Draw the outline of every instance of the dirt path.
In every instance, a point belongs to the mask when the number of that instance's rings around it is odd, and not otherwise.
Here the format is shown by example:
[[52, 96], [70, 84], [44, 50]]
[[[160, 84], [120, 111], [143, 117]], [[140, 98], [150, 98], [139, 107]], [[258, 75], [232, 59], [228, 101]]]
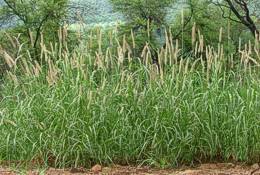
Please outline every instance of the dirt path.
[[251, 166], [245, 166], [226, 163], [219, 163], [217, 164], [203, 164], [196, 168], [183, 168], [176, 170], [167, 170], [151, 169], [147, 167], [137, 168], [139, 167], [122, 167], [124, 166], [104, 167], [97, 166], [91, 169], [93, 170], [79, 169], [73, 169], [67, 170], [53, 169], [51, 168], [45, 171], [40, 172], [35, 170], [36, 171], [29, 171], [24, 173], [16, 171], [12, 171], [5, 168], [0, 168], [0, 175], [14, 175], [19, 174], [38, 175], [42, 174], [47, 175], [90, 175], [94, 174], [103, 175], [260, 175], [260, 168], [258, 164], [255, 164]]

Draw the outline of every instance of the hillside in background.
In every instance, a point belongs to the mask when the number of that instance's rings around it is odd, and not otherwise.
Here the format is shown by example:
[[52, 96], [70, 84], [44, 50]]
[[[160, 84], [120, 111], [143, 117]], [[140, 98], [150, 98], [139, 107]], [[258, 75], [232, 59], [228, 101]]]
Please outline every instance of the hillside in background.
[[[77, 7], [71, 12], [71, 15], [74, 16], [74, 20], [75, 19], [77, 15], [77, 11], [80, 12], [80, 13], [86, 24], [101, 24], [112, 23], [119, 20], [124, 20], [124, 18], [122, 14], [117, 12], [114, 12], [111, 3], [107, 0], [71, 0], [71, 6]], [[183, 0], [177, 0], [177, 3], [173, 6], [168, 9], [169, 13], [168, 17], [167, 15], [167, 20], [169, 21], [173, 20], [174, 16], [179, 13], [183, 5]]]
[[[68, 15], [68, 23], [73, 24], [82, 19], [84, 23], [91, 26], [99, 24], [100, 25], [104, 25], [104, 26], [113, 24], [117, 21], [123, 21], [125, 20], [122, 14], [114, 11], [112, 6], [109, 0], [71, 0], [69, 4]], [[172, 7], [168, 9], [169, 13], [170, 14], [166, 17], [168, 21], [172, 21], [174, 18], [176, 14], [178, 14], [183, 6], [183, 0], [178, 0], [178, 2]], [[12, 20], [6, 21], [1, 21], [0, 28], [3, 27], [1, 28], [9, 27], [14, 25], [13, 18]], [[0, 0], [0, 6], [4, 4], [4, 0]]]
[[123, 20], [123, 16], [119, 13], [113, 12], [113, 10], [112, 6], [109, 2], [109, 0], [71, 0], [70, 6], [72, 6], [74, 10], [71, 11], [70, 14], [73, 18], [77, 20], [77, 13], [78, 11], [86, 24], [87, 24], [108, 23], [119, 20]]

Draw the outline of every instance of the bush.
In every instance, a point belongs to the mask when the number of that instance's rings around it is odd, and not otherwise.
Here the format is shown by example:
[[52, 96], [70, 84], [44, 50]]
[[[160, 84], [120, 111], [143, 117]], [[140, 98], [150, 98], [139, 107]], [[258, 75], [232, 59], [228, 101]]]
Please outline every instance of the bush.
[[[193, 51], [192, 41], [192, 37], [191, 32], [194, 25], [200, 32], [201, 36], [203, 36], [206, 45], [210, 45], [217, 48], [219, 43], [224, 45], [225, 52], [234, 53], [236, 52], [239, 44], [239, 37], [243, 38], [242, 45], [249, 40], [252, 40], [253, 38], [250, 32], [247, 32], [247, 29], [243, 25], [224, 18], [222, 18], [222, 11], [216, 6], [203, 0], [204, 1], [190, 1], [190, 3], [185, 9], [182, 18], [182, 14], [178, 15], [176, 19], [172, 25], [172, 32], [175, 39], [179, 39], [184, 45], [183, 49], [187, 52]], [[197, 32], [196, 34], [196, 40], [199, 40]], [[222, 36], [220, 41], [220, 33], [222, 33], [221, 36]]]
[[[89, 166], [94, 163], [111, 164], [144, 164], [159, 167], [171, 167], [209, 160], [256, 162], [259, 161], [260, 148], [260, 127], [259, 113], [260, 107], [258, 101], [260, 90], [258, 83], [259, 72], [252, 62], [241, 57], [241, 64], [232, 66], [228, 59], [219, 53], [214, 53], [205, 58], [198, 58], [199, 61], [191, 62], [190, 59], [176, 60], [177, 53], [181, 50], [177, 49], [161, 51], [160, 57], [161, 63], [161, 69], [160, 73], [151, 63], [143, 64], [122, 56], [120, 50], [107, 57], [92, 56], [88, 49], [81, 49], [73, 51], [73, 53], [65, 52], [62, 58], [54, 61], [50, 56], [47, 60], [48, 64], [40, 66], [30, 61], [26, 61], [15, 70], [11, 69], [9, 74], [5, 76], [4, 82], [1, 86], [0, 113], [0, 143], [0, 160], [6, 161], [24, 160], [26, 164], [31, 161], [51, 166], [62, 167], [74, 167]], [[49, 53], [45, 49], [44, 54], [56, 55], [56, 51]], [[107, 55], [102, 51], [101, 55]], [[257, 60], [254, 64], [259, 64]], [[124, 64], [125, 59], [128, 63]], [[150, 59], [149, 55], [146, 59]], [[26, 65], [27, 69], [23, 69]]]

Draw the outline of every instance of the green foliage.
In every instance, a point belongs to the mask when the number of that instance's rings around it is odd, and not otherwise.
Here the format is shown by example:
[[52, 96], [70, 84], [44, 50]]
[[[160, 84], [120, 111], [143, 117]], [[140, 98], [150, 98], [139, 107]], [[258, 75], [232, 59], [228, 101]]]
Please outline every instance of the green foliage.
[[[192, 50], [192, 38], [191, 31], [194, 26], [199, 30], [201, 35], [203, 35], [204, 40], [205, 44], [217, 47], [219, 43], [224, 44], [224, 49], [230, 53], [236, 52], [238, 46], [239, 38], [242, 38], [243, 41], [246, 42], [250, 39], [254, 39], [248, 31], [246, 27], [239, 23], [234, 22], [228, 19], [222, 18], [222, 11], [216, 6], [212, 4], [206, 0], [199, 0], [201, 1], [194, 0], [190, 0], [187, 7], [184, 11], [183, 16], [180, 14], [172, 24], [172, 32], [175, 39], [179, 39], [183, 42], [185, 51], [188, 52]], [[196, 34], [196, 40], [199, 40], [197, 32]], [[221, 40], [219, 39], [221, 35]], [[222, 28], [222, 31], [219, 30]]]
[[[98, 28], [82, 32], [63, 31], [62, 35], [68, 34], [68, 43], [61, 38], [57, 44], [57, 30], [60, 26], [64, 13], [59, 4], [66, 1], [23, 1], [7, 1], [11, 3], [17, 3], [16, 9], [25, 20], [21, 25], [4, 31], [13, 34], [8, 36], [3, 30], [0, 34], [0, 39], [4, 44], [0, 50], [9, 53], [0, 62], [0, 66], [8, 67], [9, 71], [0, 82], [0, 162], [4, 161], [28, 163], [32, 162], [58, 167], [88, 167], [95, 163], [108, 164], [140, 164], [166, 168], [204, 161], [242, 161], [247, 163], [260, 162], [260, 125], [259, 42], [245, 46], [237, 60], [230, 60], [230, 52], [236, 51], [238, 37], [236, 31], [243, 31], [244, 27], [221, 18], [221, 12], [213, 6], [202, 1], [191, 0], [190, 9], [184, 12], [184, 21], [180, 14], [172, 28], [173, 36], [168, 40], [182, 39], [185, 51], [192, 51], [191, 29], [196, 22], [195, 33], [204, 35], [202, 50], [207, 47], [207, 54], [199, 53], [198, 57], [189, 57], [179, 60], [179, 53], [183, 52], [175, 42], [167, 41], [165, 48], [159, 49], [153, 31], [165, 25], [165, 9], [174, 1], [166, 0], [161, 1], [155, 0], [111, 0], [116, 10], [123, 12], [129, 21], [115, 29], [108, 28], [104, 31]], [[39, 30], [45, 43], [53, 42], [45, 47], [39, 47], [40, 39], [36, 44], [45, 63], [35, 62], [36, 54], [29, 58], [27, 53], [34, 53], [34, 42]], [[158, 51], [158, 65], [152, 64], [150, 50]], [[14, 9], [6, 6], [1, 10], [14, 15]], [[219, 30], [222, 26], [223, 31], [221, 41], [219, 35]], [[143, 51], [145, 63], [141, 62], [140, 56]], [[252, 38], [245, 32], [243, 39]], [[225, 48], [223, 52], [215, 52], [221, 47]], [[22, 9], [26, 7], [30, 10], [26, 14]], [[147, 42], [150, 47], [142, 49]], [[48, 20], [41, 20], [49, 14]], [[38, 19], [44, 22], [42, 26]]]
[[[41, 0], [27, 0], [23, 1], [17, 0], [4, 0], [4, 4], [1, 8], [1, 14], [0, 19], [7, 20], [12, 20], [17, 21], [17, 23], [13, 34], [19, 33], [23, 34], [20, 36], [21, 41], [25, 43], [29, 49], [33, 50], [34, 53], [38, 53], [37, 52], [41, 38], [41, 34], [44, 35], [44, 40], [48, 43], [49, 41], [53, 41], [57, 40], [57, 32], [62, 23], [65, 18], [66, 14], [67, 0], [47, 0], [49, 1]], [[8, 15], [10, 19], [7, 18]], [[33, 55], [36, 57], [38, 55]]]
[[121, 0], [110, 0], [114, 6], [115, 10], [122, 12], [127, 18], [127, 19], [131, 21], [135, 21], [136, 24], [145, 25], [146, 25], [148, 19], [149, 21], [161, 26], [164, 23], [165, 17], [167, 14], [167, 7], [169, 7], [172, 3], [173, 5], [174, 0], [160, 0], [162, 1], [154, 0], [133, 0], [129, 1]]
[[[133, 30], [134, 27], [135, 29], [135, 23], [127, 23], [127, 24], [119, 26], [118, 38], [119, 38], [121, 42], [125, 38], [128, 43], [133, 50], [133, 52], [136, 57], [140, 57], [143, 50], [147, 43], [149, 43], [149, 46], [153, 48], [157, 48], [158, 44], [158, 43], [153, 32], [149, 32], [149, 36], [148, 33], [148, 31], [144, 29], [137, 30]], [[131, 36], [134, 35], [134, 38]]]
[[[59, 167], [74, 167], [89, 166], [94, 163], [111, 164], [143, 164], [157, 166], [170, 167], [207, 160], [229, 160], [250, 162], [259, 161], [260, 147], [260, 104], [258, 100], [260, 95], [259, 80], [259, 71], [253, 67], [244, 67], [244, 63], [231, 70], [225, 70], [219, 58], [212, 62], [211, 68], [207, 67], [209, 72], [199, 67], [194, 70], [194, 64], [188, 60], [167, 66], [163, 77], [154, 73], [149, 65], [130, 63], [124, 67], [118, 62], [119, 56], [114, 53], [108, 60], [116, 63], [105, 67], [105, 59], [97, 60], [97, 57], [90, 56], [89, 50], [76, 50], [73, 54], [67, 53], [61, 59], [42, 67], [40, 72], [35, 71], [34, 63], [28, 61], [27, 66], [31, 75], [27, 73], [14, 76], [16, 72], [12, 70], [13, 76], [6, 76], [5, 81], [1, 86], [0, 107], [0, 160], [5, 161], [22, 160], [26, 162], [33, 160], [39, 160], [47, 165]], [[56, 55], [55, 51], [49, 55]]]
[[167, 14], [167, 9], [176, 1], [172, 0], [159, 0], [161, 1], [155, 0], [135, 0], [131, 1], [119, 0], [109, 0], [112, 2], [114, 9], [124, 14], [128, 22], [124, 27], [123, 25], [121, 31], [122, 35], [131, 36], [131, 29], [133, 33], [134, 32], [137, 37], [137, 43], [136, 53], [140, 54], [141, 50], [147, 43], [154, 48], [158, 47], [154, 33], [154, 31], [166, 24], [165, 18]]

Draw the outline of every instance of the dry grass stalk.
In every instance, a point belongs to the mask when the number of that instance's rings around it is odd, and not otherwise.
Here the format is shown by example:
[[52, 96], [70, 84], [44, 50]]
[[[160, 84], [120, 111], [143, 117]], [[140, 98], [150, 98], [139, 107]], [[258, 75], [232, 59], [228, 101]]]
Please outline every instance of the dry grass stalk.
[[196, 58], [198, 54], [198, 52], [199, 46], [197, 41], [195, 44], [194, 53]]
[[98, 36], [98, 51], [99, 55], [102, 55], [102, 31], [99, 27], [97, 30]]
[[178, 68], [178, 76], [179, 76], [183, 73], [184, 65], [184, 60], [185, 59], [181, 58], [178, 66], [179, 70]]
[[200, 59], [196, 59], [192, 64], [190, 71], [191, 72], [193, 72], [196, 68], [197, 63], [201, 61]]
[[88, 96], [87, 100], [88, 98], [87, 109], [90, 109], [90, 106], [92, 102], [93, 98], [93, 93], [90, 89], [87, 93], [87, 98]]
[[212, 69], [212, 64], [214, 59], [214, 55], [213, 51], [214, 52], [212, 48], [210, 46], [206, 46], [206, 51], [207, 65], [207, 71], [206, 69], [207, 73], [207, 82], [209, 82], [211, 69]]
[[96, 56], [95, 65], [99, 68], [104, 69], [104, 65], [102, 59], [102, 55], [98, 55], [100, 54], [96, 52]]
[[124, 53], [122, 47], [118, 47], [117, 50], [118, 57], [117, 60], [117, 66], [120, 67], [121, 67], [122, 63], [123, 65], [124, 57]]
[[3, 56], [5, 60], [6, 63], [9, 67], [10, 68], [16, 67], [16, 63], [15, 59], [14, 59], [5, 51], [3, 51]]
[[178, 60], [178, 55], [180, 51], [179, 46], [179, 42], [177, 39], [176, 41], [175, 45], [176, 43], [175, 47], [175, 51], [174, 56], [175, 64], [179, 63], [178, 62], [177, 58]]
[[29, 66], [30, 62], [28, 64], [28, 62], [24, 56], [22, 59], [22, 66], [23, 72], [24, 72], [26, 76], [32, 76], [33, 75], [31, 71]]
[[219, 43], [222, 43], [222, 39], [223, 31], [223, 27], [221, 27], [219, 33]]
[[171, 30], [172, 29], [169, 29], [169, 33], [170, 37], [169, 35], [170, 40], [169, 38], [170, 50], [170, 55], [171, 59], [170, 57], [172, 64], [175, 64], [175, 48], [173, 42], [173, 38], [172, 40], [173, 36]]
[[155, 81], [156, 80], [157, 80], [159, 74], [159, 70], [157, 65], [153, 64], [152, 63], [149, 67], [150, 81], [151, 82]]
[[163, 67], [164, 69], [162, 58], [163, 60], [163, 47], [160, 51], [159, 49], [157, 50], [158, 56], [158, 61], [160, 73], [163, 74]]
[[148, 43], [147, 42], [143, 49], [141, 54], [141, 58], [145, 58], [145, 56], [149, 47]]
[[133, 30], [131, 30], [132, 46], [134, 50], [136, 47], [135, 39]]
[[87, 48], [89, 49], [93, 47], [93, 33], [91, 30], [89, 37], [89, 39], [87, 43]]
[[35, 77], [39, 77], [40, 73], [42, 72], [42, 68], [41, 67], [37, 61], [33, 61], [36, 63], [33, 65], [33, 73]]
[[19, 85], [18, 79], [16, 75], [9, 71], [7, 71], [7, 74], [10, 80], [13, 81], [16, 86]]
[[150, 37], [150, 19], [148, 19], [147, 22], [147, 35], [149, 39]]
[[187, 59], [186, 62], [184, 72], [185, 75], [187, 75], [189, 71], [190, 59]]
[[31, 47], [34, 47], [34, 39], [33, 34], [31, 30], [32, 29], [28, 29], [29, 37], [30, 39]]
[[199, 48], [198, 52], [201, 53], [205, 52], [204, 51], [204, 39], [203, 35], [200, 35], [199, 38]]
[[194, 48], [196, 40], [196, 23], [194, 23], [192, 29], [192, 47]]
[[147, 41], [146, 44], [143, 50], [142, 49], [141, 58], [143, 58], [144, 63], [146, 66], [150, 63], [149, 62], [151, 54], [149, 46], [149, 44]]
[[152, 58], [151, 60], [151, 55], [150, 48], [148, 48], [148, 52], [146, 53], [145, 60], [145, 65], [148, 66], [149, 64], [153, 64], [151, 62]]
[[122, 50], [124, 54], [125, 54], [127, 50], [126, 51], [127, 45], [126, 36], [124, 34], [123, 39]]
[[13, 37], [9, 34], [10, 33], [4, 32], [11, 44], [13, 48], [17, 48], [17, 44], [16, 46], [14, 39], [13, 41]]
[[107, 48], [105, 56], [105, 67], [108, 68], [109, 68], [111, 59], [112, 59], [110, 48]]
[[239, 40], [239, 45], [238, 50], [239, 54], [241, 51], [242, 43], [241, 45], [242, 41], [240, 37]]
[[48, 69], [49, 67], [48, 72], [46, 78], [47, 81], [49, 85], [50, 86], [54, 85], [58, 80], [58, 73], [59, 71], [57, 67], [56, 69], [56, 67], [53, 62], [53, 61], [49, 59], [48, 62]]

